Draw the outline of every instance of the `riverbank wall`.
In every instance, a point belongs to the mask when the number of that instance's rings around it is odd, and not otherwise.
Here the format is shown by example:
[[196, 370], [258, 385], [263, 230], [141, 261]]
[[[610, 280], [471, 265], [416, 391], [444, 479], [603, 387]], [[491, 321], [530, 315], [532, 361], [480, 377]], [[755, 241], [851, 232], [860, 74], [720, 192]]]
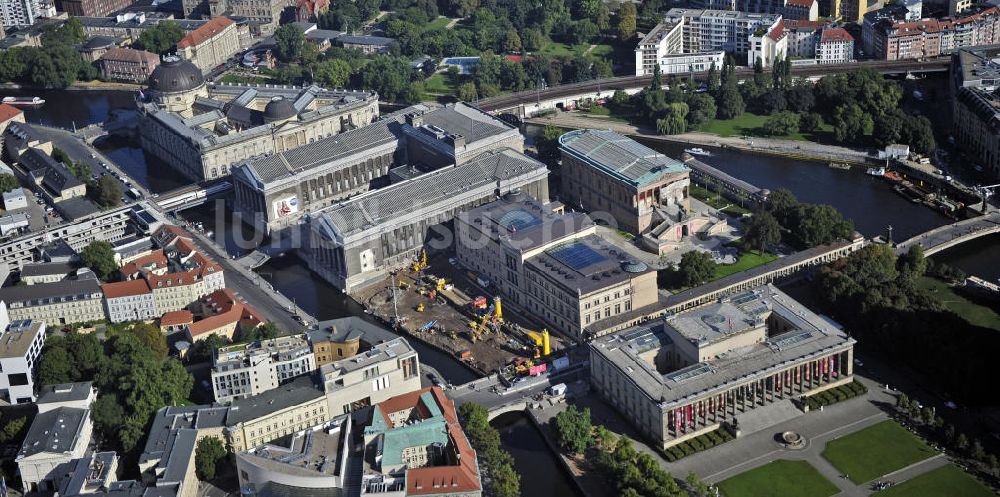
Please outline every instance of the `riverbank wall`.
[[[540, 411], [545, 413], [546, 409], [535, 409], [529, 408], [524, 411], [540, 433], [543, 440], [552, 452], [561, 467], [571, 476], [571, 480], [581, 496], [588, 497], [603, 497], [603, 493], [598, 492], [589, 485], [585, 485], [583, 480], [589, 480], [572, 465], [566, 456], [562, 453], [545, 424], [550, 419], [563, 410], [558, 405], [547, 408], [553, 410], [550, 416], [546, 415], [546, 421], [541, 420], [538, 415]], [[522, 493], [525, 482], [522, 481]], [[561, 407], [565, 407], [564, 403]]]
[[122, 83], [100, 82], [91, 82], [79, 83], [79, 82], [62, 89], [50, 88], [39, 88], [28, 85], [20, 85], [16, 83], [0, 83], [0, 90], [5, 90], [28, 91], [34, 90], [43, 91], [68, 90], [75, 91], [109, 91], [134, 92], [142, 88], [144, 85]]

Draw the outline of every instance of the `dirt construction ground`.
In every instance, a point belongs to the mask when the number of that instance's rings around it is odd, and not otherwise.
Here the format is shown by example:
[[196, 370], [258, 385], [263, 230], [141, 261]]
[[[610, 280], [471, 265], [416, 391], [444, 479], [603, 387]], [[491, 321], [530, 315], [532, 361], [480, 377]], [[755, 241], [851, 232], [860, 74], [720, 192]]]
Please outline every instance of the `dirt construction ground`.
[[[481, 322], [469, 302], [479, 296], [485, 297], [492, 303], [493, 293], [483, 289], [461, 268], [450, 264], [447, 254], [429, 258], [427, 268], [418, 273], [409, 267], [396, 271], [395, 311], [392, 293], [392, 278], [387, 278], [385, 283], [353, 296], [375, 315], [389, 322], [397, 313], [402, 322], [402, 330], [420, 339], [457, 356], [466, 349], [472, 354], [467, 360], [472, 367], [484, 373], [491, 373], [517, 357], [529, 357], [533, 353], [525, 347], [530, 343], [516, 328], [538, 331], [543, 329], [543, 325], [506, 302], [502, 301], [504, 325], [500, 331], [490, 331], [473, 342], [470, 322]], [[427, 277], [443, 278], [452, 286], [451, 290], [440, 291], [433, 299], [419, 292], [421, 277]], [[563, 340], [553, 335], [550, 343], [553, 352], [562, 348]], [[437, 322], [429, 330], [421, 331], [430, 322]], [[416, 311], [420, 304], [424, 305], [423, 312]], [[400, 288], [402, 282], [407, 288]]]

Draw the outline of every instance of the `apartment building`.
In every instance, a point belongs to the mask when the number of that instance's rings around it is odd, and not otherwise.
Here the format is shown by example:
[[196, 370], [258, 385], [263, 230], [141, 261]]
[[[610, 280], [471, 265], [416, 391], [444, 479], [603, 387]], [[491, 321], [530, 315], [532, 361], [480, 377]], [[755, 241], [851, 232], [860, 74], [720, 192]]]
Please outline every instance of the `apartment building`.
[[786, 0], [782, 13], [784, 19], [791, 19], [815, 21], [819, 18], [819, 4], [818, 0]]
[[284, 337], [243, 345], [234, 345], [218, 349], [213, 356], [213, 366], [211, 377], [215, 401], [226, 403], [234, 400], [251, 397], [275, 388], [299, 376], [310, 374], [316, 369], [315, 357], [305, 334]]
[[10, 123], [25, 123], [24, 112], [20, 109], [8, 104], [0, 103], [0, 134], [4, 133]]
[[818, 63], [823, 64], [830, 64], [850, 62], [854, 60], [854, 38], [843, 28], [838, 28], [826, 27], [820, 33], [820, 37], [816, 46], [815, 57]]
[[241, 50], [241, 45], [236, 23], [228, 18], [220, 16], [212, 19], [202, 26], [189, 33], [176, 44], [178, 54], [189, 60], [205, 74], [209, 73], [217, 67], [227, 62], [230, 58]]
[[562, 162], [562, 197], [567, 204], [612, 218], [620, 229], [636, 235], [648, 232], [654, 221], [654, 211], [661, 209], [689, 208], [690, 169], [682, 163], [665, 156], [626, 137], [610, 131], [594, 130], [579, 130], [564, 134], [559, 139]]
[[281, 19], [281, 14], [286, 8], [294, 7], [295, 0], [183, 0], [182, 4], [186, 18], [195, 18], [207, 16], [213, 18], [225, 15], [248, 20], [253, 35], [266, 37], [272, 35], [277, 28]]
[[376, 344], [369, 350], [349, 358], [326, 364], [319, 369], [324, 386], [329, 413], [333, 416], [349, 413], [362, 408], [369, 407], [397, 395], [420, 388], [420, 366], [417, 353], [404, 338], [397, 338], [392, 340]]
[[145, 321], [155, 319], [161, 315], [157, 310], [152, 291], [147, 281], [142, 279], [124, 281], [101, 284], [101, 289], [104, 295], [106, 313], [109, 321], [115, 323], [130, 321]]
[[781, 13], [754, 13], [724, 10], [708, 10], [681, 8], [673, 8], [666, 13], [664, 23], [683, 23], [683, 39], [684, 53], [696, 53], [720, 51], [738, 54], [747, 54], [750, 50], [750, 36], [759, 30], [769, 31], [776, 27], [782, 18]]
[[232, 452], [241, 452], [289, 435], [329, 422], [332, 418], [324, 388], [307, 375], [294, 379], [289, 383], [248, 398], [234, 400], [230, 406], [226, 418], [225, 434]]
[[725, 425], [733, 426], [749, 411], [787, 399], [796, 399], [853, 381], [853, 339], [831, 321], [817, 315], [770, 284], [729, 296], [716, 302], [672, 315], [599, 338], [590, 343], [591, 380], [594, 390], [620, 411], [643, 435], [667, 448]]
[[38, 18], [41, 17], [41, 6], [39, 0], [5, 0], [0, 3], [0, 18], [4, 27], [11, 27], [28, 26], [33, 25]]
[[348, 317], [318, 322], [315, 329], [306, 331], [316, 360], [317, 367], [321, 367], [326, 364], [352, 357], [380, 342], [395, 339], [396, 335], [379, 326], [357, 317]]
[[61, 5], [61, 10], [71, 16], [103, 17], [124, 10], [133, 4], [135, 0], [62, 0]]
[[146, 81], [161, 61], [157, 55], [145, 51], [126, 48], [115, 47], [104, 53], [98, 60], [98, 65], [102, 78], [106, 80], [133, 83], [142, 83]]
[[560, 214], [525, 194], [510, 193], [493, 202], [461, 214], [455, 218], [456, 256], [461, 264], [488, 278], [500, 294], [544, 321], [550, 328], [575, 339], [584, 339], [587, 328], [607, 319], [617, 319], [658, 303], [655, 272], [643, 263], [631, 259], [624, 248], [614, 246], [596, 235], [596, 225], [584, 213]]
[[86, 273], [75, 279], [69, 279], [51, 283], [44, 283], [22, 286], [12, 286], [0, 288], [0, 300], [7, 304], [10, 320], [28, 320], [44, 322], [53, 327], [61, 325], [101, 321], [106, 319], [102, 290], [99, 281], [92, 273]]
[[9, 322], [5, 307], [0, 302], [0, 353], [0, 405], [29, 403], [35, 401], [35, 392], [34, 373], [46, 336], [45, 322], [28, 320]]
[[181, 232], [172, 238], [169, 243], [159, 243], [160, 248], [149, 255], [137, 258], [120, 267], [119, 272], [125, 280], [144, 279], [152, 292], [152, 297], [157, 315], [186, 308], [208, 294], [225, 287], [223, 268], [197, 249], [188, 237], [187, 233], [174, 226], [166, 226], [153, 235], [155, 241], [159, 235]]
[[658, 25], [640, 40], [635, 50], [637, 76], [652, 74], [658, 64], [661, 74], [676, 74], [706, 71], [714, 65], [717, 70], [721, 70], [724, 60], [725, 52], [719, 51], [696, 53], [685, 53], [683, 43], [685, 24], [683, 20], [667, 22]]
[[170, 319], [166, 313], [161, 319], [161, 327], [169, 327], [176, 326], [186, 331], [189, 339], [193, 343], [213, 335], [219, 336], [231, 341], [236, 337], [236, 333], [242, 329], [251, 329], [262, 325], [266, 322], [262, 315], [241, 296], [229, 288], [225, 288], [215, 291], [200, 300], [200, 320], [194, 321], [193, 316], [189, 311], [175, 311], [175, 313], [188, 313], [186, 314], [174, 314], [174, 319]]
[[226, 441], [226, 424], [230, 408], [217, 406], [195, 405], [196, 406], [167, 406], [158, 410], [151, 424], [143, 451], [139, 457], [138, 463], [142, 484], [137, 483], [132, 488], [140, 495], [148, 495], [153, 492], [160, 493], [173, 497], [197, 497], [199, 493], [199, 481], [196, 475], [195, 458], [197, 445], [202, 438], [211, 437]]
[[935, 57], [943, 53], [959, 49], [990, 45], [1000, 42], [1000, 10], [996, 7], [988, 7], [977, 12], [959, 17], [905, 21], [905, 9], [885, 9], [865, 15], [862, 33], [862, 40], [865, 52], [879, 60], [899, 60]]

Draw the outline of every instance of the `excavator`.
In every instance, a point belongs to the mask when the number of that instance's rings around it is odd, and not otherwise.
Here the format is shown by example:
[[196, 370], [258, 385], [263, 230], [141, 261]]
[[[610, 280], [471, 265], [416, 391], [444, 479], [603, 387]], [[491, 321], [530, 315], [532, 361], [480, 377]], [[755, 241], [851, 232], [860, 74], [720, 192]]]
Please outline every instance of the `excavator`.
[[420, 272], [428, 266], [426, 249], [422, 249], [419, 256], [412, 266], [413, 272]]
[[501, 298], [495, 297], [491, 305], [481, 317], [478, 323], [474, 321], [470, 321], [470, 326], [472, 329], [472, 340], [477, 341], [481, 335], [488, 332], [487, 326], [488, 322], [497, 325], [501, 324], [503, 320]]

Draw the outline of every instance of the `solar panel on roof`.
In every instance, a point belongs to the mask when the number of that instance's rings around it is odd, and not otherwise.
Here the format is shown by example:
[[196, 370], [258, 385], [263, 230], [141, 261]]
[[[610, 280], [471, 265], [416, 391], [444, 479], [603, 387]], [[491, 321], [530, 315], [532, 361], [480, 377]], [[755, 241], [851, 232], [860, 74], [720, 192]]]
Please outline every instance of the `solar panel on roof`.
[[578, 271], [593, 264], [605, 261], [606, 257], [585, 244], [578, 242], [560, 246], [551, 250], [547, 251], [548, 254], [573, 269]]

